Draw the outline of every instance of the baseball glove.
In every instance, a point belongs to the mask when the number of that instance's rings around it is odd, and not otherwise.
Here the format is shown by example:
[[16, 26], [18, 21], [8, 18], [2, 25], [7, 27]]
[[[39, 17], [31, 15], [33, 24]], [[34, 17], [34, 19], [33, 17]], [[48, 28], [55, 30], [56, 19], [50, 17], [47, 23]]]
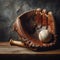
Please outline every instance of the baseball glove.
[[13, 44], [20, 46], [24, 46], [33, 50], [38, 50], [40, 48], [44, 48], [42, 47], [46, 48], [44, 47], [48, 48], [54, 46], [56, 42], [56, 32], [55, 34], [56, 30], [55, 32], [56, 28], [55, 30], [56, 26], [55, 28], [55, 23], [53, 15], [51, 11], [47, 12], [46, 9], [42, 9], [38, 8], [39, 9], [35, 9], [28, 12], [26, 12], [17, 17], [16, 21], [14, 22], [13, 27], [14, 31], [16, 31], [21, 39], [20, 42], [20, 43], [16, 41], [10, 40], [10, 44], [12, 45]]

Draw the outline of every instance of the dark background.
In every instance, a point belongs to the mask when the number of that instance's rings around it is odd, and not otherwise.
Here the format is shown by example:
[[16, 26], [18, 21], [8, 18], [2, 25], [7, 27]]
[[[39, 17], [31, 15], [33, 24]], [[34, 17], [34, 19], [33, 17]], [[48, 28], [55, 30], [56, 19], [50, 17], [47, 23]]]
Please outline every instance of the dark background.
[[[39, 8], [43, 9], [44, 8], [48, 10], [46, 11], [52, 11], [55, 19], [56, 29], [56, 34], [58, 35], [57, 38], [58, 42], [60, 40], [59, 35], [60, 37], [60, 1], [58, 0], [0, 0], [0, 41], [9, 41], [9, 38], [12, 37], [14, 39], [18, 39], [18, 37], [17, 33], [13, 32], [12, 29], [12, 25], [15, 21], [17, 16], [24, 12], [32, 9]], [[60, 44], [59, 43], [59, 45], [60, 45]]]

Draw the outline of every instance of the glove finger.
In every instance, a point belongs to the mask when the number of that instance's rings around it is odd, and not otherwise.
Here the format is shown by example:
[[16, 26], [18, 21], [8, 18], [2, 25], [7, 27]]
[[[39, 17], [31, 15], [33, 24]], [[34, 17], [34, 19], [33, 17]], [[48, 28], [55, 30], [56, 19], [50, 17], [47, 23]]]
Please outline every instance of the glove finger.
[[47, 26], [47, 20], [46, 13], [46, 9], [43, 9], [42, 12], [42, 26]]
[[48, 29], [53, 35], [54, 33], [54, 29], [55, 31], [54, 24], [54, 18], [52, 12], [48, 12], [48, 27], [49, 25]]
[[37, 25], [41, 25], [41, 16], [40, 12], [41, 14], [41, 9], [39, 8], [37, 9], [36, 10], [36, 14], [35, 18]]

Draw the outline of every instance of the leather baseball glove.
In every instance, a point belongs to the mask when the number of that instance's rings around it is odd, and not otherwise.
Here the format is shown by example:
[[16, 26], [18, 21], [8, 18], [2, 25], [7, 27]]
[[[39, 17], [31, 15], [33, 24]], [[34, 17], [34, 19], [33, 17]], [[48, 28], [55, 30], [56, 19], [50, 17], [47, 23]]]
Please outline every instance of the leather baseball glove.
[[26, 47], [31, 49], [34, 50], [38, 50], [40, 48], [48, 48], [54, 46], [56, 42], [56, 36], [55, 29], [56, 31], [55, 27], [56, 29], [55, 24], [55, 23], [53, 15], [51, 11], [47, 12], [46, 9], [42, 9], [38, 8], [39, 9], [35, 9], [28, 12], [26, 12], [17, 17], [16, 21], [14, 22], [13, 27], [14, 31], [16, 31], [21, 39], [20, 41], [15, 41], [11, 39], [10, 42], [11, 46], [13, 44], [20, 46]]

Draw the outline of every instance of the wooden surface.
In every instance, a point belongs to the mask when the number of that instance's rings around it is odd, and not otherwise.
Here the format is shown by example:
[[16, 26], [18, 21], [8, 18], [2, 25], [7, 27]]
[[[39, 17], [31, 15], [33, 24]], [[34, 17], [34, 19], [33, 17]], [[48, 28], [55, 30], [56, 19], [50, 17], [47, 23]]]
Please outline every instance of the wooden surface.
[[36, 52], [30, 50], [26, 48], [15, 46], [10, 46], [9, 42], [0, 42], [0, 54], [60, 54], [60, 49], [52, 50], [48, 51]]

